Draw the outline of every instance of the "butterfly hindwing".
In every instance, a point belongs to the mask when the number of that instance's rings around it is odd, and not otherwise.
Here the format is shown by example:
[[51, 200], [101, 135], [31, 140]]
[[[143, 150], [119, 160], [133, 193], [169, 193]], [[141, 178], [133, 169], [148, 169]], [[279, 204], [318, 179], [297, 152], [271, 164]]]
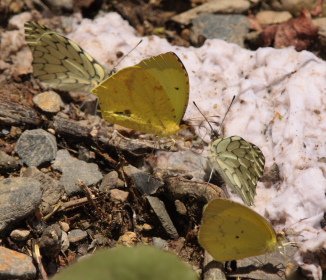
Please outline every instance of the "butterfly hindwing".
[[34, 77], [39, 79], [44, 84], [55, 89], [66, 90], [75, 90], [88, 92], [102, 81], [109, 75], [106, 69], [84, 50], [71, 40], [42, 25], [32, 21], [29, 21], [25, 23], [25, 39], [31, 50], [33, 55], [33, 73]]

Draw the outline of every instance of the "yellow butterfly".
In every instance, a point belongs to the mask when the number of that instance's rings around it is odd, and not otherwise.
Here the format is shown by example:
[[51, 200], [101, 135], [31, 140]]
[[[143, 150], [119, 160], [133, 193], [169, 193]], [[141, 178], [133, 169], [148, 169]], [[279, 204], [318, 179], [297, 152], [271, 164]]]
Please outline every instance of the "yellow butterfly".
[[216, 260], [221, 262], [241, 259], [254, 256], [271, 253], [277, 250], [281, 244], [284, 237], [277, 235], [271, 224], [263, 217], [248, 207], [239, 203], [225, 199], [215, 199], [208, 203], [204, 210], [201, 227], [198, 236], [200, 245]]
[[88, 92], [111, 74], [104, 67], [85, 51], [75, 43], [67, 38], [58, 34], [45, 26], [32, 21], [27, 21], [24, 26], [25, 32], [25, 39], [33, 54], [33, 73], [34, 77], [39, 79], [44, 84], [55, 89], [66, 90], [75, 90]]
[[[220, 138], [212, 142], [210, 148], [212, 155], [210, 161], [215, 171], [217, 171], [228, 186], [232, 187], [247, 205], [253, 205], [254, 201], [254, 197], [256, 194], [256, 186], [258, 181], [262, 176], [264, 171], [265, 157], [259, 148], [255, 145], [238, 136], [232, 136], [230, 137]], [[216, 134], [213, 134], [213, 140], [214, 138]]]
[[102, 82], [99, 86], [95, 87], [92, 91], [99, 99], [103, 118], [109, 122], [117, 124], [137, 130], [162, 136], [169, 136], [186, 127], [180, 124], [186, 110], [189, 98], [189, 78], [186, 70], [183, 64], [176, 54], [169, 52], [146, 59], [134, 66], [125, 68], [119, 71]]

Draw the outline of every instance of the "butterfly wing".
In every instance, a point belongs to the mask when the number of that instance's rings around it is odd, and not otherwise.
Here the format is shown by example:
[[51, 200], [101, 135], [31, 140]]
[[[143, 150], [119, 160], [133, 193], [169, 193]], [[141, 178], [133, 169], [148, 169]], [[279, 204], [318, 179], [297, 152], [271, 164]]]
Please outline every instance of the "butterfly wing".
[[213, 167], [221, 176], [228, 186], [232, 187], [235, 191], [243, 200], [248, 205], [253, 205], [256, 192], [256, 184], [263, 174], [265, 161], [264, 155], [258, 147], [238, 136], [232, 136], [215, 140], [211, 145], [211, 151], [213, 154], [211, 161]]
[[237, 260], [249, 257], [256, 256], [276, 251], [278, 247], [278, 240], [274, 229], [268, 221], [250, 208], [234, 201], [223, 199], [214, 199], [204, 208], [202, 223], [198, 236], [200, 245], [211, 254], [216, 261], [226, 261]]
[[109, 75], [104, 67], [74, 42], [64, 37], [42, 25], [32, 21], [25, 22], [25, 39], [33, 54], [33, 73], [34, 77], [39, 79], [44, 84], [55, 89], [66, 90], [75, 90], [88, 92], [97, 85]]
[[178, 132], [181, 128], [180, 123], [187, 107], [189, 95], [189, 81], [187, 73], [180, 60], [175, 54], [170, 52], [147, 59], [134, 66], [125, 68], [108, 78], [91, 91], [99, 98], [103, 118], [109, 122], [117, 124], [137, 130], [162, 136], [169, 136]]
[[188, 74], [183, 64], [176, 54], [172, 52], [167, 52], [169, 53], [162, 54], [158, 56], [152, 57], [143, 61], [138, 64], [141, 68], [145, 69], [154, 77], [158, 77], [159, 81], [162, 86], [164, 91], [167, 95], [171, 102], [175, 112], [175, 121], [179, 125], [184, 115], [188, 104], [189, 98], [189, 79]]

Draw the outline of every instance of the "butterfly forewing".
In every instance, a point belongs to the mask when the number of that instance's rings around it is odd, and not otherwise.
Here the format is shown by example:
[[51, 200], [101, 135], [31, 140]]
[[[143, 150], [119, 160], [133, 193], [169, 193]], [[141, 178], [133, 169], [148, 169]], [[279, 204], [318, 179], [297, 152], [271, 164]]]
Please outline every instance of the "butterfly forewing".
[[236, 193], [240, 196], [247, 205], [253, 205], [256, 192], [256, 184], [263, 174], [265, 161], [264, 155], [258, 147], [238, 136], [230, 136], [232, 137], [221, 138], [214, 141], [211, 145], [211, 150], [212, 154], [211, 161], [213, 167], [221, 176], [228, 186], [234, 189]]
[[66, 90], [76, 90], [88, 92], [109, 76], [107, 70], [92, 57], [75, 43], [42, 25], [32, 21], [25, 22], [25, 39], [31, 50], [33, 55], [33, 73], [34, 77], [39, 79], [44, 84], [55, 89]]

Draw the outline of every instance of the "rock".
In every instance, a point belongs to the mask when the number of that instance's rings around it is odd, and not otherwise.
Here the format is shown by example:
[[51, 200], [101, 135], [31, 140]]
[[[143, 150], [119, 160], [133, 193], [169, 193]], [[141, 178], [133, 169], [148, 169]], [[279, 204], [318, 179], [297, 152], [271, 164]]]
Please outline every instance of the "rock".
[[61, 99], [60, 95], [53, 91], [46, 91], [48, 92], [43, 92], [35, 96], [33, 99], [34, 104], [38, 107], [45, 112], [52, 113], [56, 113], [60, 111], [60, 107], [63, 107], [63, 103]]
[[62, 248], [62, 231], [59, 225], [57, 224], [53, 224], [45, 229], [39, 241], [40, 250], [42, 254], [46, 256], [51, 258], [55, 258], [60, 252]]
[[152, 208], [159, 219], [163, 227], [169, 236], [173, 239], [178, 239], [179, 237], [178, 233], [171, 220], [171, 219], [166, 210], [163, 202], [156, 197], [146, 196], [147, 199]]
[[38, 166], [42, 164], [50, 161], [54, 159], [56, 155], [57, 151], [57, 145], [55, 137], [51, 134], [47, 132], [42, 129], [37, 129], [33, 130], [26, 130], [20, 137], [17, 142], [15, 150], [23, 162], [28, 166]]
[[33, 259], [29, 256], [0, 246], [0, 279], [35, 279], [36, 275], [36, 269], [33, 263]]
[[62, 251], [64, 252], [69, 248], [70, 244], [69, 240], [68, 235], [66, 232], [62, 231], [61, 242], [62, 243], [61, 250]]
[[0, 169], [3, 170], [14, 170], [18, 168], [19, 166], [19, 160], [9, 155], [2, 151], [0, 151]]
[[271, 0], [267, 2], [268, 6], [266, 8], [270, 7], [271, 10], [280, 11], [288, 11], [295, 17], [300, 15], [303, 8], [306, 8], [307, 10], [311, 10], [314, 6], [316, 2], [315, 0], [287, 0], [283, 1], [275, 0]]
[[275, 24], [287, 21], [291, 19], [292, 19], [292, 15], [287, 11], [280, 12], [270, 11], [261, 11], [257, 13], [256, 18], [258, 20], [260, 24], [265, 25]]
[[179, 200], [175, 200], [176, 211], [180, 214], [182, 215], [186, 215], [187, 213], [187, 209], [183, 202]]
[[244, 45], [244, 40], [249, 31], [250, 22], [246, 16], [240, 15], [218, 15], [209, 14], [205, 15], [202, 15], [197, 18], [193, 20], [193, 25], [191, 29], [191, 40], [193, 44], [198, 45], [203, 43], [201, 38], [212, 39], [221, 39], [227, 42], [231, 43], [235, 43], [243, 47]]
[[146, 223], [142, 225], [138, 225], [136, 226], [138, 231], [148, 232], [149, 231], [153, 229], [152, 226]]
[[83, 240], [88, 236], [87, 232], [84, 231], [79, 229], [74, 229], [68, 232], [68, 239], [70, 243], [77, 243]]
[[51, 205], [53, 205], [57, 203], [63, 194], [64, 193], [64, 189], [62, 185], [59, 182], [48, 175], [40, 171], [35, 167], [28, 167], [22, 175], [23, 177], [27, 177], [32, 178], [40, 182], [41, 183], [42, 195], [42, 200], [46, 202]]
[[90, 150], [83, 146], [80, 146], [78, 150], [78, 159], [86, 162], [89, 162], [96, 159], [96, 157], [95, 152]]
[[213, 0], [206, 3], [187, 11], [173, 17], [172, 16], [172, 20], [182, 24], [186, 25], [190, 24], [193, 19], [197, 18], [197, 16], [201, 15], [217, 13], [222, 14], [241, 14], [246, 11], [250, 8], [250, 2], [243, 0]]
[[144, 195], [148, 195], [156, 193], [157, 189], [162, 186], [164, 185], [164, 183], [150, 175], [130, 165], [129, 165], [124, 168], [124, 169], [126, 173], [133, 181], [138, 190]]
[[166, 240], [156, 237], [153, 237], [153, 245], [158, 248], [162, 249], [166, 249], [168, 246], [168, 244]]
[[120, 236], [120, 237], [117, 242], [117, 245], [123, 245], [131, 247], [136, 245], [137, 241], [137, 234], [134, 232], [126, 232], [124, 235]]
[[118, 189], [113, 189], [111, 190], [110, 191], [110, 196], [113, 201], [121, 202], [125, 202], [128, 198], [129, 194], [129, 192], [120, 190]]
[[16, 241], [22, 241], [27, 240], [30, 234], [30, 231], [28, 230], [20, 229], [17, 229], [13, 230], [10, 234], [11, 239], [12, 239]]
[[118, 181], [118, 174], [116, 171], [112, 171], [104, 176], [100, 186], [99, 189], [99, 190], [103, 192], [107, 192], [109, 190], [117, 187]]
[[96, 243], [101, 246], [102, 246], [109, 243], [109, 239], [101, 234], [95, 234], [94, 236], [94, 240], [96, 240]]
[[59, 224], [61, 228], [64, 232], [68, 232], [70, 228], [69, 224], [65, 222], [59, 222]]
[[41, 202], [42, 193], [40, 186], [40, 182], [30, 178], [10, 178], [8, 179], [0, 180], [0, 234], [9, 227], [13, 224], [18, 222], [37, 210]]
[[56, 170], [62, 171], [62, 175], [60, 181], [63, 185], [67, 194], [70, 195], [77, 192], [81, 192], [79, 184], [83, 183], [87, 186], [94, 185], [100, 181], [103, 177], [96, 164], [94, 163], [88, 163], [79, 160], [70, 156], [69, 152], [66, 150], [59, 150], [56, 158], [52, 166]]
[[326, 18], [324, 17], [322, 18], [317, 18], [312, 20], [313, 24], [319, 27], [319, 32], [318, 30], [319, 35], [321, 35], [326, 36]]

